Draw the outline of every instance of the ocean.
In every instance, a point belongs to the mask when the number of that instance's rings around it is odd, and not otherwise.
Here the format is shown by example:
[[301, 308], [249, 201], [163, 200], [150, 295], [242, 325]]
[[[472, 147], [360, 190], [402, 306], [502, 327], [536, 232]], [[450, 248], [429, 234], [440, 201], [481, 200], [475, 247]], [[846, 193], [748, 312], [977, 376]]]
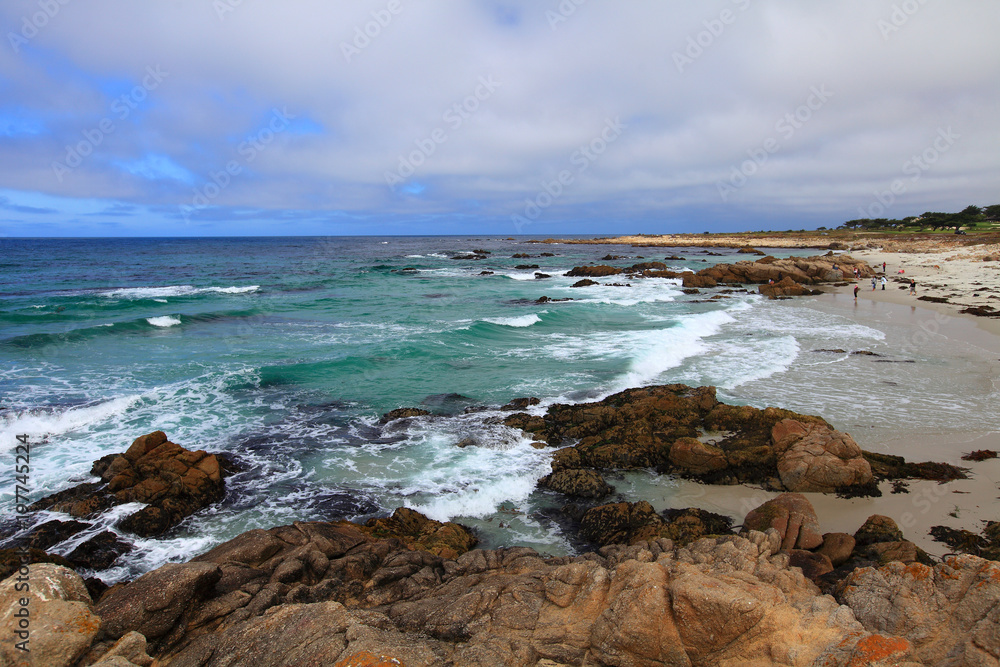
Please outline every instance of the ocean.
[[[126, 449], [135, 437], [159, 429], [183, 447], [226, 453], [240, 463], [222, 502], [193, 516], [161, 538], [122, 537], [135, 546], [111, 568], [96, 574], [109, 583], [191, 557], [250, 528], [266, 528], [303, 520], [367, 519], [407, 505], [437, 520], [456, 520], [475, 529], [485, 548], [523, 544], [551, 554], [573, 553], [578, 546], [559, 515], [567, 499], [534, 486], [549, 471], [550, 450], [534, 449], [520, 433], [502, 426], [500, 406], [517, 397], [538, 397], [537, 414], [551, 404], [596, 400], [629, 387], [677, 382], [716, 386], [725, 402], [780, 407], [822, 416], [876, 451], [880, 438], [916, 426], [939, 431], [993, 428], [998, 392], [977, 348], [941, 350], [941, 336], [917, 316], [904, 321], [867, 320], [831, 296], [772, 302], [743, 290], [713, 289], [685, 294], [677, 279], [600, 278], [602, 285], [578, 288], [563, 273], [577, 264], [662, 261], [675, 271], [746, 259], [734, 250], [528, 243], [529, 237], [0, 239], [0, 446], [13, 477], [15, 436], [26, 433], [31, 442], [31, 500], [88, 480], [93, 460]], [[654, 483], [668, 499], [675, 479], [631, 472], [611, 478], [625, 500], [630, 490]], [[97, 527], [53, 548], [62, 555], [133, 510], [129, 505], [106, 514]], [[439, 415], [379, 424], [381, 414], [398, 407], [421, 407]], [[8, 523], [15, 503], [13, 485], [3, 484], [0, 499]], [[819, 254], [814, 250], [783, 250], [774, 256]], [[36, 521], [68, 517], [39, 511]], [[470, 437], [476, 446], [455, 446]]]

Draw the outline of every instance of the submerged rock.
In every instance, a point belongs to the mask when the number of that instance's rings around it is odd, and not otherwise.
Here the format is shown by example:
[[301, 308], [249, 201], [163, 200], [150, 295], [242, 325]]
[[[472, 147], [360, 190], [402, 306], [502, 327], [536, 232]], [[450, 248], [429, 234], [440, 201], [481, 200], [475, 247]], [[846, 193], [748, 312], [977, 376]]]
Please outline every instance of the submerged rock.
[[379, 421], [380, 424], [385, 424], [391, 421], [404, 418], [430, 415], [431, 413], [427, 410], [416, 408], [399, 408], [390, 411], [384, 414]]

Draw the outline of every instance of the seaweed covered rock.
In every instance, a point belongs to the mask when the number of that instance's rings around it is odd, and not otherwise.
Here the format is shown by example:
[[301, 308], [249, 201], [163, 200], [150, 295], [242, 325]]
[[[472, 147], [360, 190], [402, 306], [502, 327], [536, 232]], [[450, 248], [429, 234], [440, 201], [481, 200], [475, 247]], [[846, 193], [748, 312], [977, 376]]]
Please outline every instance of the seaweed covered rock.
[[444, 523], [432, 520], [418, 512], [408, 508], [397, 508], [389, 518], [370, 519], [361, 530], [377, 538], [395, 538], [401, 540], [409, 549], [422, 550], [446, 558], [455, 558], [474, 547], [477, 542], [476, 538], [465, 528], [452, 522]]
[[384, 424], [399, 419], [430, 415], [431, 413], [426, 410], [418, 408], [397, 408], [382, 415], [379, 421], [380, 424]]
[[681, 547], [705, 536], [732, 534], [732, 520], [728, 517], [697, 508], [669, 509], [660, 516], [646, 500], [633, 503], [626, 502], [603, 505], [589, 509], [581, 520], [580, 533], [587, 541], [600, 546], [619, 544], [629, 545], [661, 539], [668, 539]]
[[598, 499], [603, 498], [613, 493], [614, 488], [607, 484], [603, 477], [597, 471], [575, 468], [556, 471], [538, 481], [538, 485], [570, 496]]

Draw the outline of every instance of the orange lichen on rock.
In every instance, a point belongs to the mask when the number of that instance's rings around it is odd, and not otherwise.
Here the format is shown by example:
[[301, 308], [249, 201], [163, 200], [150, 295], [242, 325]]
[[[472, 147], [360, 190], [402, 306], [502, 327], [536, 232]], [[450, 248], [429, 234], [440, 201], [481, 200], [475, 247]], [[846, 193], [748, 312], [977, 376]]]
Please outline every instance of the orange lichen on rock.
[[399, 659], [383, 655], [375, 655], [368, 651], [360, 651], [352, 655], [337, 662], [335, 667], [398, 667], [403, 664]]
[[859, 641], [855, 648], [848, 666], [853, 667], [862, 667], [881, 664], [890, 664], [909, 655], [912, 647], [908, 640], [898, 637], [887, 637], [876, 634]]

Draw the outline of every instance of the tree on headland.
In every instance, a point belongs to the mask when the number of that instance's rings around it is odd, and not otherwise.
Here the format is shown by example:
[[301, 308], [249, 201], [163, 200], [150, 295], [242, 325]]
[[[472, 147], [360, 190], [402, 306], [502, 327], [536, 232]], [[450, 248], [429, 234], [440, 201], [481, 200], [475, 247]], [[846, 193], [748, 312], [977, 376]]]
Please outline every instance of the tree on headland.
[[1000, 205], [987, 206], [982, 208], [971, 204], [958, 213], [950, 213], [930, 211], [925, 212], [918, 216], [910, 216], [900, 219], [875, 218], [875, 219], [865, 218], [850, 220], [843, 223], [836, 229], [847, 229], [868, 231], [877, 230], [930, 229], [934, 231], [953, 228], [957, 231], [962, 228], [975, 228], [979, 222], [994, 221], [1000, 221]]

